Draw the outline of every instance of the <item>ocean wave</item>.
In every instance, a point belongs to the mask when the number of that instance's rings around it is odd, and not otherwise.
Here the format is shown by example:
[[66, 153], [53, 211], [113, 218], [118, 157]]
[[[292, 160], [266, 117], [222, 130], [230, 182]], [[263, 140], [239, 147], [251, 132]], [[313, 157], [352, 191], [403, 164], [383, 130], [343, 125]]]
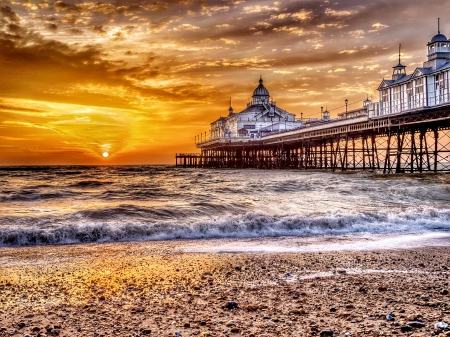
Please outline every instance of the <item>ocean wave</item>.
[[239, 238], [289, 236], [308, 236], [359, 233], [387, 233], [410, 232], [437, 230], [450, 230], [450, 209], [443, 210], [432, 208], [418, 207], [386, 213], [374, 213], [346, 212], [341, 211], [303, 215], [296, 215], [276, 216], [252, 212], [236, 215], [227, 215], [214, 218], [182, 221], [160, 221], [151, 223], [126, 222], [122, 220], [117, 223], [113, 222], [77, 221], [73, 220], [69, 223], [54, 225], [46, 224], [45, 228], [37, 226], [27, 227], [8, 227], [0, 229], [0, 246], [64, 244], [103, 242], [142, 241], [184, 239], [219, 238]]
[[73, 197], [75, 194], [71, 192], [67, 191], [61, 192], [53, 192], [45, 193], [39, 192], [35, 190], [24, 190], [17, 193], [11, 191], [7, 191], [8, 193], [3, 192], [8, 195], [0, 196], [0, 202], [13, 201], [32, 201], [52, 199], [65, 198]]
[[69, 187], [81, 188], [98, 187], [106, 185], [114, 184], [113, 183], [112, 181], [108, 181], [90, 180], [83, 180], [69, 185]]

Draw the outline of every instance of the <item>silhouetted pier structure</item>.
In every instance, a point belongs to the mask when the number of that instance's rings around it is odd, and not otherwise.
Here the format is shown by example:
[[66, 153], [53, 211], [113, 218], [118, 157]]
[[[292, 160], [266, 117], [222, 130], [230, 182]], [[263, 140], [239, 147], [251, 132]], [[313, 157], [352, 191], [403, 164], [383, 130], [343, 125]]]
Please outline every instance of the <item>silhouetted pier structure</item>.
[[450, 171], [450, 104], [430, 108], [423, 108], [413, 111], [370, 118], [366, 116], [340, 120], [332, 120], [316, 126], [305, 127], [262, 137], [257, 139], [248, 137], [224, 137], [198, 142], [197, 146], [202, 150], [200, 154], [177, 154], [177, 166], [188, 167], [219, 168], [297, 169], [316, 169], [337, 171], [362, 170], [373, 170], [389, 173], [435, 172]]
[[348, 99], [345, 100], [345, 112], [338, 114], [339, 119], [330, 119], [330, 112], [322, 110], [322, 119], [305, 121], [278, 107], [271, 97], [261, 78], [246, 109], [236, 114], [230, 104], [227, 117], [221, 117], [212, 123], [208, 139], [206, 132], [195, 138], [197, 147], [201, 149], [200, 154], [176, 154], [176, 166], [191, 167], [223, 168], [296, 169], [316, 169], [337, 171], [362, 170], [373, 170], [385, 173], [450, 172], [450, 41], [441, 33], [438, 25], [438, 33], [427, 44], [427, 61], [407, 76], [406, 67], [401, 64], [400, 46], [398, 64], [394, 66], [391, 79], [383, 79], [378, 88], [380, 100], [373, 102], [367, 99], [361, 108], [347, 112]]

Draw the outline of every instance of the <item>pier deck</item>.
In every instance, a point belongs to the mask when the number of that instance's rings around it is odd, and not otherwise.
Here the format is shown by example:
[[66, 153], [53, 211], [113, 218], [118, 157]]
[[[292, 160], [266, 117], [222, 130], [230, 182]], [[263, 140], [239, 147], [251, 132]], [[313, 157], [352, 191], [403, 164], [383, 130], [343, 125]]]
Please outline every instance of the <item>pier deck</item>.
[[272, 134], [261, 138], [239, 137], [230, 138], [224, 137], [206, 140], [196, 144], [202, 153], [176, 155], [176, 165], [185, 167], [228, 168], [291, 169], [323, 169], [336, 171], [359, 170], [373, 170], [389, 173], [437, 172], [450, 171], [450, 103], [431, 107], [425, 107], [401, 113], [374, 117], [365, 116], [349, 119], [332, 120], [319, 125]]

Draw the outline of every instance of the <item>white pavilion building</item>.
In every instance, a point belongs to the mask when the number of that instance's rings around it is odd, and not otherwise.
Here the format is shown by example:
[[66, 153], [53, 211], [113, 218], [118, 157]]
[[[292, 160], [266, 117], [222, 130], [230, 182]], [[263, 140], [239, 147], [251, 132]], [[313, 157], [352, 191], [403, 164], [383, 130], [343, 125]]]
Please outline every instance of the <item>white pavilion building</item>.
[[301, 126], [301, 121], [295, 121], [295, 114], [286, 111], [276, 106], [276, 102], [270, 99], [270, 94], [263, 84], [263, 79], [260, 78], [258, 87], [254, 91], [252, 97], [252, 101], [247, 104], [247, 108], [237, 113], [234, 112], [230, 102], [230, 106], [227, 117], [221, 117], [217, 120], [211, 123], [210, 135], [211, 139], [229, 137], [244, 137], [255, 138], [259, 137], [263, 134], [267, 134], [271, 132], [287, 130], [297, 128]]
[[427, 45], [428, 49], [428, 60], [423, 63], [423, 67], [418, 67], [409, 75], [406, 74], [406, 66], [402, 65], [399, 52], [399, 63], [394, 68], [391, 80], [383, 79], [378, 89], [380, 102], [371, 109], [369, 109], [369, 116], [374, 116], [405, 112], [403, 111], [437, 105], [450, 101], [449, 88], [450, 56], [450, 41], [438, 30], [438, 34], [433, 37]]

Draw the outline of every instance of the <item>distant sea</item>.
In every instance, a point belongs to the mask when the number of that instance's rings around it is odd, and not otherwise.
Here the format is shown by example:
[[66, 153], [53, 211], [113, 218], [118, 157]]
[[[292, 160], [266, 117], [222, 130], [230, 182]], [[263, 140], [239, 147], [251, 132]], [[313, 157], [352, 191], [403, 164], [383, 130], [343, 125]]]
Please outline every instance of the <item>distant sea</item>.
[[368, 173], [339, 173], [283, 170], [231, 170], [185, 169], [166, 166], [49, 166], [45, 167], [0, 167], [0, 246], [9, 246], [186, 239], [213, 238], [246, 238], [253, 237], [339, 235], [351, 233], [383, 234], [416, 233], [439, 231], [450, 231], [450, 174], [398, 175], [384, 175]]

